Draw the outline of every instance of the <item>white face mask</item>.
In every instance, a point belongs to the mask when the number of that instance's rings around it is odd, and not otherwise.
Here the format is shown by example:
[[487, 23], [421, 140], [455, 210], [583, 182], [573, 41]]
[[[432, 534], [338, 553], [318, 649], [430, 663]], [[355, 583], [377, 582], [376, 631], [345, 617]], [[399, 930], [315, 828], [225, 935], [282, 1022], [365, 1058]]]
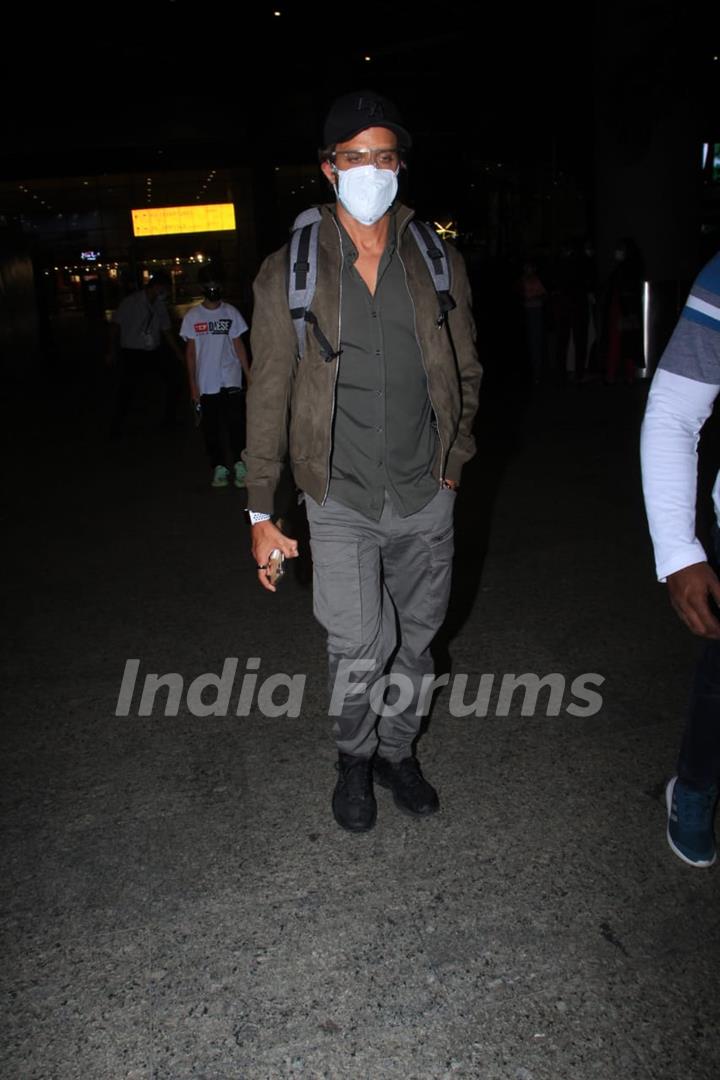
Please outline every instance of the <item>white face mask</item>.
[[373, 164], [344, 170], [338, 170], [336, 174], [337, 181], [336, 188], [337, 197], [351, 216], [364, 225], [371, 225], [378, 221], [390, 207], [397, 193], [398, 187], [397, 172], [390, 169], [378, 169]]

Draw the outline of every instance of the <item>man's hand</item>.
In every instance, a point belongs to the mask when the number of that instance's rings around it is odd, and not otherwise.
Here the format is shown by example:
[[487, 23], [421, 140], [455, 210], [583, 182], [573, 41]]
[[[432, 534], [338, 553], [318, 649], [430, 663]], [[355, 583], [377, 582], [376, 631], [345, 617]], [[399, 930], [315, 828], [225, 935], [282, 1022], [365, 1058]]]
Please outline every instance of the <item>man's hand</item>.
[[716, 603], [720, 606], [720, 581], [706, 561], [688, 566], [668, 576], [667, 583], [671, 603], [677, 614], [694, 634], [708, 639], [720, 639], [720, 623], [713, 614], [708, 603], [708, 596], [712, 596]]
[[[258, 567], [267, 565], [270, 552], [277, 548], [281, 551], [286, 558], [295, 558], [298, 554], [298, 546], [297, 541], [284, 535], [271, 521], [267, 520], [251, 526], [252, 540], [252, 555]], [[258, 569], [258, 579], [263, 587], [269, 591], [276, 592], [276, 587], [270, 583], [265, 570]]]

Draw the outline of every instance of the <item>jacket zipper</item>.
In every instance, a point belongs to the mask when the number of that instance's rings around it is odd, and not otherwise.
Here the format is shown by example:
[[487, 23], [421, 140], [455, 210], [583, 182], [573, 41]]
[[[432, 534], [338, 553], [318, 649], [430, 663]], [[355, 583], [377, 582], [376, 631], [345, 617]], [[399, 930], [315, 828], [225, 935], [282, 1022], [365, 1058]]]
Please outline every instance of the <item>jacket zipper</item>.
[[430, 380], [422, 346], [420, 342], [417, 330], [416, 307], [409, 285], [408, 280], [407, 270], [400, 251], [400, 239], [398, 236], [398, 257], [403, 268], [406, 286], [413, 310], [414, 332], [420, 355], [421, 361], [426, 378], [426, 384], [428, 396], [436, 423], [436, 429], [440, 445], [440, 482], [442, 483], [444, 476], [445, 452], [442, 437], [440, 430], [439, 416], [434, 404], [430, 390]]

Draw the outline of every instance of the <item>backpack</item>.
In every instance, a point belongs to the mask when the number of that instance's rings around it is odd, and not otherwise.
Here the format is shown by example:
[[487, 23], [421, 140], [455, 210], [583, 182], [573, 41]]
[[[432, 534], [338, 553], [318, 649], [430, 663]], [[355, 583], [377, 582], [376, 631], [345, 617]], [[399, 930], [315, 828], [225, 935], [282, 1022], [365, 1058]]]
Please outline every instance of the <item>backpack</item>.
[[[317, 283], [318, 241], [321, 213], [319, 208], [313, 207], [300, 214], [293, 224], [289, 252], [288, 303], [297, 339], [297, 359], [303, 359], [305, 344], [306, 324], [310, 324], [325, 361], [330, 362], [338, 358], [341, 352], [334, 350], [319, 326], [315, 315], [310, 309]], [[445, 245], [429, 224], [411, 220], [409, 229], [423, 257], [438, 297], [439, 307], [437, 326], [441, 327], [446, 321], [447, 315], [456, 305], [450, 293], [451, 281], [450, 267]]]

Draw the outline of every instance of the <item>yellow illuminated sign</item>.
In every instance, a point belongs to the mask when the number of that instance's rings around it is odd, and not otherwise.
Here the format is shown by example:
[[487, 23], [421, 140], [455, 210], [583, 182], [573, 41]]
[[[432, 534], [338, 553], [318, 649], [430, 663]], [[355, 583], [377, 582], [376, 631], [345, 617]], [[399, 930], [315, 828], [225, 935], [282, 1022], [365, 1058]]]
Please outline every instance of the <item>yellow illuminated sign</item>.
[[132, 209], [133, 232], [135, 237], [188, 233], [201, 233], [235, 229], [235, 220], [234, 205], [230, 203], [139, 209]]

